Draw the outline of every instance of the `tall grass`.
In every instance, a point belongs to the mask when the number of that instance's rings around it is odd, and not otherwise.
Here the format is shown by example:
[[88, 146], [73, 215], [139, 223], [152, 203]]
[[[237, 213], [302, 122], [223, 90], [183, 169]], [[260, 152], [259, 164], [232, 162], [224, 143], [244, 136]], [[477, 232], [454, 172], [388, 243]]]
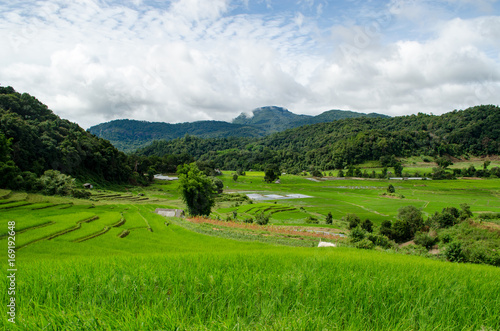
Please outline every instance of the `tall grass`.
[[329, 251], [313, 249], [270, 248], [265, 250], [241, 252], [208, 251], [204, 253], [146, 257], [88, 258], [33, 262], [25, 265], [18, 283], [20, 291], [17, 325], [10, 329], [33, 330], [37, 329], [60, 330], [100, 329], [139, 330], [185, 330], [243, 329], [264, 330], [327, 330], [341, 329], [364, 330], [475, 330], [500, 328], [500, 270], [494, 267], [450, 264], [421, 258], [362, 251], [344, 248]]

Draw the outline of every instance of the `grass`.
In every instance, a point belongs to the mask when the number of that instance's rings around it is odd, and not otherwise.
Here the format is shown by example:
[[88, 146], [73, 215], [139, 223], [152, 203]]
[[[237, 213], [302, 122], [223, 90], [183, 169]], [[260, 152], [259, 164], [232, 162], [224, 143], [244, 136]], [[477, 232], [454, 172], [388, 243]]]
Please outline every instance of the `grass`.
[[320, 250], [308, 248], [252, 247], [250, 251], [226, 249], [216, 252], [213, 245], [207, 245], [204, 252], [169, 254], [165, 256], [66, 259], [34, 262], [24, 266], [18, 285], [23, 290], [18, 303], [18, 317], [16, 327], [20, 329], [114, 329], [129, 330], [152, 329], [179, 329], [202, 330], [225, 329], [279, 330], [368, 329], [414, 330], [499, 329], [500, 305], [498, 291], [500, 273], [497, 268], [436, 262], [422, 258], [363, 251], [344, 248], [333, 250]]
[[[385, 219], [396, 219], [398, 208], [408, 205], [418, 206], [428, 215], [447, 207], [468, 203], [476, 215], [500, 213], [500, 179], [410, 182], [345, 180], [313, 182], [301, 176], [282, 175], [282, 184], [267, 184], [262, 181], [263, 173], [251, 172], [234, 182], [229, 171], [222, 178], [226, 192], [256, 192], [264, 194], [306, 194], [313, 198], [259, 202], [219, 201], [213, 216], [232, 216], [235, 210], [240, 220], [262, 211], [271, 214], [271, 225], [267, 227], [222, 222], [195, 223], [182, 219], [168, 219], [154, 213], [155, 208], [183, 208], [175, 182], [159, 183], [132, 193], [101, 192], [108, 197], [92, 201], [34, 195], [0, 190], [0, 195], [7, 205], [14, 201], [29, 203], [0, 211], [0, 246], [7, 248], [7, 222], [16, 221], [16, 245], [30, 244], [16, 251], [17, 276], [16, 283], [16, 325], [1, 319], [0, 328], [7, 330], [222, 330], [229, 329], [254, 330], [500, 330], [500, 269], [491, 266], [452, 263], [386, 252], [361, 250], [345, 247], [317, 249], [318, 237], [297, 234], [285, 226], [301, 229], [315, 226], [343, 230], [347, 225], [340, 219], [348, 213], [355, 213], [378, 224]], [[406, 199], [393, 199], [381, 197], [391, 182]], [[486, 229], [495, 228], [497, 220], [493, 218], [478, 225], [477, 236], [485, 236]], [[324, 218], [329, 211], [334, 215], [334, 225], [324, 225]], [[306, 224], [305, 219], [310, 216], [320, 218], [321, 225]], [[1, 302], [9, 300], [7, 291], [0, 291]], [[148, 200], [134, 201], [138, 193], [144, 193]], [[7, 277], [1, 277], [0, 286], [7, 289]], [[7, 270], [7, 257], [0, 260], [1, 268]], [[90, 222], [79, 222], [96, 216], [100, 217]], [[125, 238], [118, 237], [124, 231], [130, 231]]]

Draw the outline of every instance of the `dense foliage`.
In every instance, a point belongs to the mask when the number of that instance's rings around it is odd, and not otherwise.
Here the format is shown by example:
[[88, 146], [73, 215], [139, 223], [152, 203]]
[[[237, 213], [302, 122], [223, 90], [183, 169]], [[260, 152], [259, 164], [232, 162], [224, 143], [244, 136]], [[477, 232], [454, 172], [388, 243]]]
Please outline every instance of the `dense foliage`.
[[491, 105], [484, 105], [444, 114], [440, 116], [422, 114], [390, 118], [374, 118], [364, 117], [340, 120], [333, 122], [310, 125], [273, 134], [263, 138], [241, 138], [203, 139], [191, 136], [169, 141], [158, 141], [137, 152], [141, 155], [177, 155], [186, 153], [201, 161], [213, 161], [216, 167], [225, 169], [264, 170], [267, 164], [279, 164], [282, 169], [294, 173], [314, 167], [320, 170], [337, 169], [371, 160], [384, 161], [389, 166], [399, 168], [393, 157], [406, 157], [416, 155], [427, 155], [445, 159], [451, 157], [495, 155], [500, 154], [500, 107]]
[[264, 131], [256, 127], [236, 124], [220, 121], [201, 121], [189, 123], [183, 123], [173, 124], [158, 122], [149, 122], [124, 119], [125, 120], [116, 120], [91, 127], [88, 131], [111, 142], [119, 149], [126, 152], [132, 152], [139, 148], [146, 146], [156, 140], [169, 140], [181, 138], [187, 135], [191, 135], [203, 138], [220, 138], [236, 136], [243, 137], [261, 137], [265, 135]]
[[213, 181], [208, 177], [197, 167], [195, 163], [180, 165], [177, 172], [179, 175], [179, 187], [182, 199], [186, 204], [189, 214], [193, 216], [207, 216], [211, 214], [211, 209], [215, 203], [215, 193], [220, 190], [220, 186], [214, 181]]
[[221, 121], [200, 121], [189, 123], [181, 123], [175, 124], [129, 120], [115, 120], [107, 123], [103, 123], [90, 128], [90, 132], [110, 141], [119, 149], [127, 152], [131, 152], [146, 146], [155, 140], [173, 140], [188, 135], [205, 138], [252, 137], [263, 137], [272, 133], [309, 124], [329, 122], [345, 118], [351, 118], [364, 116], [373, 117], [382, 117], [386, 115], [357, 113], [352, 111], [330, 110], [317, 116], [297, 115], [283, 108], [277, 107], [262, 107], [254, 110], [251, 117], [243, 113], [230, 123]]
[[76, 124], [58, 117], [50, 109], [35, 98], [26, 93], [21, 94], [16, 92], [12, 87], [0, 87], [0, 172], [2, 176], [0, 186], [17, 189], [27, 188], [27, 182], [42, 175], [46, 170], [56, 170], [67, 175], [82, 178], [89, 178], [111, 182], [124, 182], [130, 179], [133, 175], [126, 155], [118, 150], [108, 141], [98, 138], [84, 130]]

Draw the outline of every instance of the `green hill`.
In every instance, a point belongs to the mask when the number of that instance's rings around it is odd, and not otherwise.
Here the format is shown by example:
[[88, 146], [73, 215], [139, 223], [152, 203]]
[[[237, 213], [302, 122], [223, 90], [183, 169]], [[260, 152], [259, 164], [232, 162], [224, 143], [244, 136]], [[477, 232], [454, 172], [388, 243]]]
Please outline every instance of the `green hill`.
[[73, 177], [102, 179], [111, 182], [126, 182], [132, 174], [126, 155], [115, 148], [109, 141], [99, 138], [84, 130], [75, 123], [62, 119], [53, 113], [50, 109], [35, 98], [26, 93], [18, 93], [11, 87], [0, 87], [0, 151], [0, 173], [2, 178], [0, 186], [17, 187], [23, 187], [23, 183], [39, 176], [47, 170], [57, 170]]
[[242, 113], [230, 123], [222, 121], [201, 121], [175, 124], [130, 120], [116, 120], [90, 127], [88, 131], [100, 137], [108, 140], [119, 149], [127, 152], [131, 152], [146, 146], [155, 140], [171, 140], [184, 137], [186, 134], [202, 138], [255, 137], [263, 137], [270, 134], [305, 125], [365, 116], [370, 117], [388, 117], [380, 114], [367, 114], [338, 110], [331, 110], [317, 116], [299, 115], [293, 113], [284, 108], [271, 106], [255, 109], [251, 115]]
[[483, 105], [460, 111], [455, 111], [438, 116], [422, 114], [390, 118], [376, 117], [362, 117], [339, 120], [329, 123], [321, 123], [283, 131], [259, 139], [253, 138], [210, 139], [206, 140], [193, 137], [179, 139], [171, 141], [159, 141], [139, 151], [140, 155], [190, 154], [199, 160], [215, 162], [216, 166], [225, 169], [262, 169], [268, 164], [280, 164], [282, 168], [288, 170], [303, 170], [313, 166], [322, 169], [339, 169], [347, 166], [391, 156], [402, 157], [426, 155], [436, 156], [460, 157], [494, 155], [500, 154], [500, 107], [491, 105]]
[[160, 122], [154, 122], [140, 121], [124, 119], [125, 120], [116, 120], [90, 127], [88, 131], [113, 143], [118, 149], [129, 152], [145, 146], [155, 140], [170, 140], [180, 138], [187, 134], [204, 138], [226, 137], [235, 136], [260, 137], [265, 135], [265, 131], [259, 128], [250, 126], [233, 124], [222, 121], [202, 121], [187, 123], [172, 124]]

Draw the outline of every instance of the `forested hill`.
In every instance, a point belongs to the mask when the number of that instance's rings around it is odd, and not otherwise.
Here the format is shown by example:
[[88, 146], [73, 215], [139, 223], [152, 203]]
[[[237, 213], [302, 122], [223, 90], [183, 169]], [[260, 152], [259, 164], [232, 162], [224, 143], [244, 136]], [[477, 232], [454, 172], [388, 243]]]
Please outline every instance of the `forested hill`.
[[189, 135], [204, 138], [253, 137], [263, 137], [276, 132], [309, 124], [334, 121], [340, 119], [365, 116], [370, 117], [388, 117], [380, 114], [367, 114], [338, 110], [331, 110], [316, 116], [298, 115], [280, 107], [263, 107], [254, 110], [250, 116], [243, 113], [232, 121], [232, 123], [220, 121], [202, 121], [187, 123], [172, 124], [159, 122], [151, 122], [131, 120], [116, 120], [91, 127], [90, 132], [113, 143], [117, 148], [126, 152], [130, 152], [147, 145], [155, 140], [171, 140]]
[[258, 139], [241, 138], [217, 139], [202, 139], [194, 137], [187, 137], [170, 141], [159, 141], [139, 151], [139, 155], [154, 155], [161, 156], [168, 155], [189, 154], [201, 161], [213, 161], [217, 167], [225, 169], [262, 169], [268, 164], [280, 164], [283, 169], [290, 172], [307, 169], [312, 166], [322, 169], [332, 169], [361, 163], [370, 160], [378, 160], [384, 156], [402, 157], [416, 155], [443, 156], [479, 156], [500, 154], [500, 107], [491, 105], [481, 105], [463, 110], [450, 112], [439, 116], [422, 114], [389, 118], [376, 118], [362, 117], [317, 124], [291, 129]]
[[22, 187], [23, 181], [31, 181], [42, 174], [47, 170], [56, 170], [75, 177], [100, 179], [110, 182], [125, 182], [131, 177], [132, 173], [127, 157], [124, 153], [119, 151], [108, 141], [98, 138], [87, 132], [76, 124], [58, 117], [50, 109], [35, 98], [26, 93], [20, 94], [11, 87], [0, 87], [0, 173], [2, 179], [0, 184], [4, 187]]
[[266, 131], [267, 134], [284, 131], [285, 130], [311, 124], [331, 122], [342, 119], [362, 117], [378, 117], [387, 118], [390, 116], [373, 113], [368, 114], [342, 110], [330, 110], [316, 116], [304, 115], [298, 115], [291, 112], [286, 109], [279, 107], [262, 107], [254, 110], [250, 116], [243, 113], [233, 120], [232, 123], [258, 127]]
[[265, 131], [257, 127], [229, 123], [222, 121], [200, 121], [188, 123], [171, 124], [160, 122], [151, 122], [123, 119], [125, 120], [116, 120], [90, 127], [88, 131], [95, 135], [108, 140], [116, 147], [121, 150], [127, 152], [131, 152], [150, 143], [155, 140], [170, 140], [183, 137], [187, 134], [203, 138], [228, 137], [234, 136], [261, 137], [265, 135]]

